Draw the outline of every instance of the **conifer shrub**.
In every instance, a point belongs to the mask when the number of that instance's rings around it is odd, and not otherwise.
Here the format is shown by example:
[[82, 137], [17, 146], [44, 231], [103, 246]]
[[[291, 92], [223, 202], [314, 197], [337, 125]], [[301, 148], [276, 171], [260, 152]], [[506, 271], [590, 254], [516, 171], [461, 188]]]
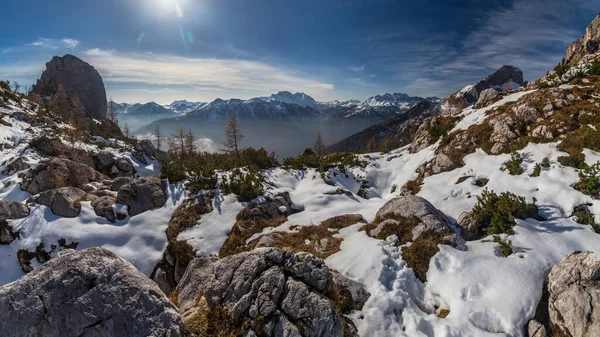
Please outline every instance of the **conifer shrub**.
[[263, 184], [265, 180], [259, 170], [255, 167], [251, 167], [245, 172], [238, 168], [234, 169], [229, 177], [224, 176], [221, 186], [221, 190], [226, 194], [231, 193], [235, 194], [240, 202], [250, 201], [256, 198], [256, 197], [264, 195], [265, 192]]
[[600, 193], [600, 161], [594, 164], [589, 166], [587, 165], [579, 171], [579, 176], [580, 180], [574, 187], [581, 192], [587, 195], [589, 195], [595, 198], [598, 198]]
[[512, 240], [503, 239], [498, 235], [494, 235], [493, 238], [494, 242], [498, 243], [498, 247], [502, 256], [507, 257], [513, 254], [512, 244]]
[[519, 175], [525, 172], [521, 165], [523, 161], [520, 154], [518, 152], [514, 152], [512, 153], [511, 154], [511, 160], [508, 161], [504, 164], [506, 169], [511, 175]]
[[527, 203], [524, 197], [513, 194], [509, 192], [505, 192], [498, 194], [486, 188], [481, 195], [477, 197], [477, 202], [473, 209], [473, 212], [478, 222], [482, 224], [483, 229], [488, 235], [495, 234], [514, 234], [515, 219], [521, 219], [534, 218], [542, 221], [538, 214], [538, 208], [535, 204], [535, 197], [532, 203]]
[[321, 172], [325, 172], [333, 168], [335, 168], [344, 173], [347, 167], [365, 167], [367, 163], [354, 154], [340, 152], [324, 156], [319, 158], [312, 149], [308, 148], [298, 157], [288, 157], [283, 160], [283, 166], [288, 168], [302, 170], [300, 169], [314, 168]]
[[489, 179], [484, 177], [480, 178], [479, 178], [475, 181], [475, 185], [479, 187], [483, 187], [486, 186], [489, 181]]
[[597, 60], [592, 63], [592, 67], [590, 73], [590, 75], [600, 75], [600, 61]]
[[171, 183], [175, 183], [183, 181], [187, 178], [186, 173], [186, 167], [181, 162], [177, 161], [171, 161], [161, 164], [161, 178], [166, 179]]
[[555, 72], [558, 77], [561, 77], [569, 71], [570, 67], [568, 64], [564, 63], [559, 63], [554, 69]]
[[600, 225], [596, 223], [595, 218], [591, 211], [589, 209], [588, 205], [584, 204], [576, 206], [574, 209], [571, 216], [577, 217], [576, 222], [580, 224], [589, 225], [593, 228], [596, 233], [600, 233]]
[[536, 164], [534, 167], [534, 170], [531, 176], [532, 177], [538, 177], [540, 176], [542, 167], [541, 164], [537, 163]]
[[550, 161], [548, 157], [545, 157], [541, 162], [541, 167], [544, 168], [550, 168]]
[[188, 174], [188, 182], [186, 185], [189, 191], [195, 194], [202, 190], [210, 190], [215, 189], [218, 181], [217, 177], [213, 169], [209, 167], [195, 164], [188, 166], [187, 170]]

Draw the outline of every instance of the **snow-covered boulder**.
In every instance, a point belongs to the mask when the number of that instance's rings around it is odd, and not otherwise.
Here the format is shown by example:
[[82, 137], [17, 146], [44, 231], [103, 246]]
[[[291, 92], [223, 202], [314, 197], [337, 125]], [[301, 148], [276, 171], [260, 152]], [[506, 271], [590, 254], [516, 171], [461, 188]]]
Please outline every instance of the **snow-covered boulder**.
[[418, 221], [411, 232], [412, 240], [417, 240], [423, 234], [427, 232], [443, 235], [449, 235], [450, 223], [446, 215], [436, 208], [426, 199], [412, 195], [407, 195], [394, 198], [386, 203], [376, 214], [376, 221], [380, 221], [379, 225], [386, 224], [385, 220], [396, 220], [388, 225], [404, 226], [407, 219], [417, 219]]
[[109, 175], [114, 177], [125, 176], [131, 177], [135, 174], [135, 170], [133, 164], [129, 158], [121, 157], [118, 158], [114, 156], [114, 154], [108, 151], [99, 151], [98, 153], [94, 153], [92, 156], [94, 163], [96, 169], [104, 174]]
[[54, 214], [65, 217], [77, 217], [81, 210], [81, 201], [86, 200], [87, 193], [79, 188], [71, 187], [63, 187], [61, 188], [42, 192], [36, 200], [37, 203], [44, 205], [50, 208]]
[[571, 253], [562, 261], [553, 267], [548, 278], [549, 303], [548, 307], [552, 329], [565, 335], [574, 337], [595, 336], [600, 336], [600, 256], [591, 252], [576, 252]]
[[91, 336], [103, 337], [124, 336], [138, 337], [155, 336], [177, 337], [183, 335], [183, 323], [177, 309], [152, 281], [142, 274], [131, 264], [109, 251], [102, 248], [91, 248], [81, 251], [67, 250], [15, 282], [0, 287], [0, 330], [3, 336], [19, 337], [34, 336], [60, 336], [64, 337]]
[[475, 109], [479, 109], [487, 106], [490, 104], [500, 96], [498, 89], [494, 88], [484, 89], [480, 94], [479, 97], [474, 107]]
[[25, 204], [14, 201], [0, 200], [0, 220], [11, 219], [18, 219], [23, 218], [29, 215], [29, 208]]
[[[297, 336], [340, 337], [344, 335], [344, 323], [337, 313], [331, 300], [328, 296], [331, 291], [340, 289], [335, 285], [333, 275], [323, 261], [309, 254], [303, 253], [295, 254], [275, 248], [260, 248], [252, 251], [230, 256], [217, 261], [209, 257], [200, 257], [193, 260], [190, 264], [178, 287], [179, 291], [178, 301], [185, 321], [202, 311], [219, 306], [223, 306], [246, 336]], [[363, 300], [365, 296], [364, 290], [354, 289], [360, 285], [346, 283], [345, 294], [355, 294], [357, 298]], [[201, 306], [202, 301], [209, 306]]]
[[44, 191], [66, 186], [70, 186], [79, 188], [83, 188], [86, 184], [101, 181], [107, 177], [87, 165], [79, 163], [63, 158], [54, 158], [47, 161], [42, 161], [36, 169], [28, 171], [21, 184], [21, 189], [34, 195]]
[[117, 197], [117, 202], [128, 206], [129, 215], [134, 216], [153, 208], [162, 207], [165, 203], [168, 197], [164, 191], [166, 183], [155, 177], [142, 177], [134, 179], [128, 184], [124, 185], [119, 189]]
[[115, 210], [112, 208], [116, 201], [116, 198], [111, 196], [103, 196], [97, 198], [91, 202], [91, 205], [94, 209], [96, 215], [103, 217], [110, 221], [114, 223], [116, 219]]

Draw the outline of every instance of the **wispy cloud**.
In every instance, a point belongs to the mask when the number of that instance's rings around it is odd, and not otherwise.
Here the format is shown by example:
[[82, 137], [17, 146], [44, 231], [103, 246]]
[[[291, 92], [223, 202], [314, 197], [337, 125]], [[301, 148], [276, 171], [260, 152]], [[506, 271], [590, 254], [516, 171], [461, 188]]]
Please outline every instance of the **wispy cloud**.
[[80, 41], [70, 38], [57, 39], [43, 38], [38, 38], [37, 40], [29, 44], [30, 45], [35, 47], [39, 47], [51, 49], [55, 50], [61, 48], [73, 49], [79, 45]]
[[355, 72], [360, 73], [364, 71], [365, 70], [365, 66], [363, 65], [360, 66], [350, 67], [350, 71], [351, 70]]
[[580, 20], [584, 13], [591, 14], [589, 1], [575, 0], [568, 2], [556, 0], [515, 0], [507, 5], [481, 13], [474, 13], [475, 20], [473, 29], [464, 36], [456, 36], [451, 32], [446, 36], [428, 36], [426, 29], [422, 32], [375, 32], [356, 41], [374, 47], [372, 66], [376, 66], [389, 72], [391, 80], [401, 84], [400, 89], [419, 95], [446, 95], [467, 84], [475, 82], [503, 65], [508, 64], [520, 67], [524, 72], [525, 77], [530, 80], [536, 79], [555, 66], [565, 54], [566, 47], [573, 41], [584, 34], [584, 27], [574, 27], [572, 22]]
[[[209, 100], [217, 96], [224, 98], [236, 97], [241, 98], [247, 98], [270, 93], [280, 90], [290, 90], [306, 92], [317, 97], [327, 97], [327, 93], [335, 89], [333, 84], [315, 79], [306, 74], [295, 71], [289, 68], [279, 67], [261, 62], [237, 59], [197, 58], [148, 53], [122, 53], [97, 49], [91, 49], [85, 52], [85, 59], [101, 73], [105, 82], [117, 86], [126, 84], [130, 87], [128, 91], [128, 97], [140, 100], [151, 92], [164, 89], [192, 90], [196, 93], [191, 96], [180, 96], [198, 100]], [[114, 92], [115, 99], [120, 96], [120, 92]]]

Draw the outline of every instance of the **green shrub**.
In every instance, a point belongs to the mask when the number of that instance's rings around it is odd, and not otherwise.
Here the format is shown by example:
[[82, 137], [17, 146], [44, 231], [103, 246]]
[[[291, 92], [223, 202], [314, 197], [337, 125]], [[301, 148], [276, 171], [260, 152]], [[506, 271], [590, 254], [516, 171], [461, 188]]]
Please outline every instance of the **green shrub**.
[[511, 153], [511, 160], [510, 160], [505, 163], [505, 167], [511, 175], [519, 175], [523, 173], [524, 173], [524, 169], [521, 166], [521, 165], [523, 161], [520, 154], [518, 152], [515, 152]]
[[512, 245], [512, 241], [510, 240], [504, 240], [498, 235], [494, 235], [493, 238], [494, 242], [496, 242], [499, 246], [500, 251], [504, 257], [507, 257], [513, 253]]
[[275, 167], [279, 165], [279, 162], [277, 161], [275, 153], [273, 152], [269, 154], [264, 148], [257, 149], [251, 148], [246, 148], [240, 151], [240, 155], [239, 162], [237, 167], [248, 166], [254, 166], [260, 169], [267, 169]]
[[550, 168], [550, 161], [548, 157], [547, 157], [543, 158], [543, 159], [541, 163], [541, 167], [544, 168]]
[[572, 154], [568, 156], [562, 156], [557, 158], [558, 162], [562, 165], [572, 167], [578, 169], [580, 169], [585, 168], [586, 164], [585, 163], [585, 156], [581, 153], [575, 153], [577, 154]]
[[221, 185], [221, 189], [225, 194], [232, 193], [238, 196], [238, 200], [242, 202], [245, 201], [250, 201], [256, 198], [256, 197], [264, 195], [265, 192], [263, 184], [265, 180], [257, 168], [250, 168], [248, 172], [244, 172], [240, 169], [233, 169], [229, 178], [223, 177], [223, 181]]
[[562, 77], [565, 73], [566, 74], [570, 67], [568, 64], [560, 63], [554, 69], [558, 77]]
[[579, 176], [580, 180], [575, 186], [576, 189], [585, 194], [593, 197], [598, 198], [600, 191], [600, 162], [598, 162], [590, 166], [586, 166], [579, 171]]
[[591, 211], [589, 209], [588, 205], [584, 204], [575, 207], [571, 216], [576, 216], [577, 218], [576, 222], [580, 224], [589, 225], [593, 228], [596, 233], [600, 233], [600, 225], [596, 223], [595, 218]]
[[161, 165], [161, 179], [167, 179], [170, 183], [174, 183], [182, 181], [186, 179], [186, 170], [185, 166], [181, 163], [177, 161], [169, 161], [171, 162], [166, 162]]
[[188, 181], [187, 186], [189, 191], [195, 194], [202, 190], [210, 190], [215, 189], [218, 181], [217, 177], [213, 169], [209, 167], [196, 164], [188, 166], [187, 170], [188, 174]]
[[541, 173], [542, 166], [538, 163], [536, 163], [535, 167], [534, 165], [534, 170], [531, 176], [532, 177], [539, 177]]
[[481, 195], [477, 197], [477, 204], [473, 207], [473, 212], [478, 222], [481, 223], [484, 230], [488, 235], [493, 234], [514, 234], [513, 225], [514, 227], [516, 218], [520, 219], [533, 218], [541, 220], [538, 214], [538, 208], [535, 204], [535, 197], [532, 203], [527, 203], [524, 197], [518, 196], [508, 192], [504, 192], [499, 195], [492, 191], [490, 191], [486, 188]]
[[600, 61], [594, 61], [592, 65], [592, 67], [590, 73], [592, 75], [600, 75]]
[[483, 187], [486, 186], [489, 181], [489, 179], [484, 177], [482, 178], [480, 178], [476, 179], [475, 184], [475, 185], [479, 187]]
[[359, 159], [357, 155], [346, 153], [334, 153], [320, 158], [316, 156], [312, 149], [308, 148], [298, 157], [289, 157], [284, 159], [283, 164], [286, 167], [294, 169], [301, 169], [314, 168], [321, 172], [326, 172], [330, 169], [335, 168], [344, 173], [347, 167], [354, 167], [358, 166], [362, 167], [366, 167], [366, 162]]

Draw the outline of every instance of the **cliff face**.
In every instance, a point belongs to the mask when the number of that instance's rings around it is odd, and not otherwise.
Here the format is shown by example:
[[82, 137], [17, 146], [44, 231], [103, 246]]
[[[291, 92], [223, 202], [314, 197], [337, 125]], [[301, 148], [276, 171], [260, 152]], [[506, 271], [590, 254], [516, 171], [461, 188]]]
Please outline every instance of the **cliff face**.
[[55, 56], [51, 61], [46, 64], [46, 68], [33, 88], [33, 92], [42, 96], [48, 96], [57, 95], [60, 100], [63, 97], [69, 98], [72, 102], [76, 96], [82, 108], [89, 116], [101, 120], [105, 118], [107, 107], [107, 103], [106, 94], [103, 81], [99, 73], [91, 65], [72, 55], [68, 54], [62, 57]]
[[574, 42], [567, 48], [566, 62], [572, 66], [577, 64], [585, 55], [596, 53], [600, 50], [600, 12], [598, 15], [586, 29], [585, 35]]

